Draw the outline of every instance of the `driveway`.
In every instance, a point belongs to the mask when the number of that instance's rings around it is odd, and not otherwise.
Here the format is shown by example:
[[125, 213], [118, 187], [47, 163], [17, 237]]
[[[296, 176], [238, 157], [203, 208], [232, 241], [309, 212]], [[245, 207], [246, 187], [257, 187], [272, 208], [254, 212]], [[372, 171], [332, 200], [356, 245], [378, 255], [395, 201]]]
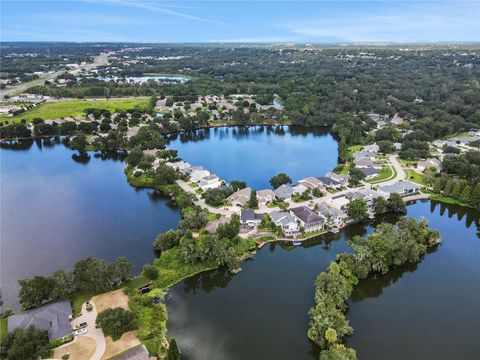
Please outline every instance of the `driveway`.
[[86, 303], [83, 304], [82, 307], [81, 315], [73, 320], [71, 321], [72, 327], [78, 324], [85, 322], [87, 323], [88, 332], [80, 337], [87, 337], [95, 340], [96, 348], [94, 353], [90, 359], [93, 360], [100, 360], [105, 351], [106, 347], [106, 342], [105, 337], [102, 330], [95, 328], [95, 323], [97, 315], [97, 310], [94, 303], [90, 302], [93, 306], [93, 310], [89, 312], [86, 309]]

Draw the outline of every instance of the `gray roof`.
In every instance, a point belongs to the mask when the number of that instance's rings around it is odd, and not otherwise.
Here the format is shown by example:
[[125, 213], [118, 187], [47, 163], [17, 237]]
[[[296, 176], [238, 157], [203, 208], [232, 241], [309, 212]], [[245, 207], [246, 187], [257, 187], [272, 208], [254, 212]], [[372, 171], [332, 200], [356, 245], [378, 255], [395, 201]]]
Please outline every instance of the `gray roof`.
[[324, 203], [319, 203], [317, 206], [317, 210], [319, 214], [325, 216], [323, 217], [327, 217], [329, 216], [334, 217], [343, 216], [343, 212], [331, 206]]
[[297, 217], [307, 224], [315, 222], [322, 222], [323, 224], [323, 218], [305, 206], [302, 206], [290, 209], [294, 214]]
[[274, 190], [275, 195], [283, 199], [285, 199], [290, 198], [293, 194], [293, 189], [285, 185], [281, 185], [281, 186]]
[[359, 170], [366, 176], [374, 175], [378, 174], [378, 171], [376, 169], [368, 167], [369, 168], [358, 168], [358, 170]]
[[145, 345], [141, 344], [138, 345], [124, 352], [119, 355], [112, 357], [112, 360], [150, 360], [150, 357]]
[[36, 309], [31, 310], [21, 314], [11, 315], [8, 319], [8, 332], [12, 332], [15, 328], [25, 329], [31, 325], [48, 332], [48, 336], [50, 341], [63, 337], [72, 333], [72, 329], [70, 323], [70, 318], [72, 315], [72, 308], [69, 300], [63, 300], [57, 302], [45, 305]]
[[379, 190], [380, 190], [387, 193], [402, 193], [405, 191], [410, 191], [417, 190], [419, 189], [419, 185], [413, 183], [408, 181], [404, 181], [406, 182], [400, 182], [390, 185], [386, 185], [379, 188]]
[[250, 209], [246, 209], [241, 211], [241, 215], [240, 217], [241, 221], [248, 221], [259, 220], [263, 219], [263, 214], [258, 214], [253, 211], [255, 210]]
[[295, 222], [295, 218], [289, 213], [287, 212], [273, 211], [270, 213], [270, 217], [273, 222], [276, 223], [280, 222], [283, 225], [285, 225], [291, 222]]
[[327, 177], [318, 177], [318, 181], [319, 179], [324, 185], [329, 186], [337, 186], [342, 185], [339, 182], [331, 178]]

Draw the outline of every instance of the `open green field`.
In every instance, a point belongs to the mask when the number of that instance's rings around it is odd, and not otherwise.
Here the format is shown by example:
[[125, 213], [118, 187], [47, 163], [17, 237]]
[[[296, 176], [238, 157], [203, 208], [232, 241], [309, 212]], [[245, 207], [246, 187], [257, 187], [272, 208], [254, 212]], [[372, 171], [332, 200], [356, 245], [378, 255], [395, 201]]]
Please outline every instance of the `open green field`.
[[407, 175], [407, 180], [409, 180], [422, 185], [426, 185], [425, 184], [424, 176], [421, 174], [411, 169], [405, 169], [405, 171]]
[[386, 166], [379, 171], [379, 175], [372, 179], [365, 181], [372, 184], [382, 182], [394, 177], [397, 175], [396, 171], [393, 167], [389, 166]]
[[125, 110], [134, 108], [143, 109], [148, 105], [148, 99], [140, 99], [132, 98], [130, 99], [113, 99], [105, 100], [101, 99], [91, 100], [84, 100], [78, 99], [47, 103], [41, 105], [33, 109], [12, 117], [0, 117], [0, 121], [3, 122], [7, 120], [10, 124], [20, 122], [21, 119], [25, 119], [29, 122], [36, 118], [51, 119], [62, 118], [70, 116], [85, 115], [85, 109], [91, 108], [108, 110], [112, 112], [116, 110]]

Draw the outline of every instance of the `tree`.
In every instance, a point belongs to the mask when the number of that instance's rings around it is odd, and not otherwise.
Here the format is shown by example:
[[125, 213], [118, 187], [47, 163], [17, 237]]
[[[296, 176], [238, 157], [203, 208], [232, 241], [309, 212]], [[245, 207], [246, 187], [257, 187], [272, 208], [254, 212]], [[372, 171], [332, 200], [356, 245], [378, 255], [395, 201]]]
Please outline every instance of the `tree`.
[[111, 336], [113, 341], [117, 340], [126, 332], [134, 330], [137, 328], [137, 324], [136, 319], [133, 313], [129, 311], [119, 307], [111, 309], [108, 309], [98, 314], [96, 321], [96, 325], [101, 328], [106, 336]]
[[178, 245], [182, 234], [180, 231], [175, 231], [171, 229], [166, 232], [167, 233], [159, 233], [153, 243], [153, 247], [155, 252], [158, 254]]
[[347, 206], [347, 211], [350, 218], [355, 222], [357, 222], [366, 219], [368, 216], [367, 206], [366, 202], [362, 199], [356, 199], [350, 201]]
[[48, 358], [51, 352], [48, 345], [49, 341], [47, 332], [39, 329], [32, 325], [23, 330], [18, 328], [6, 335], [6, 337], [2, 340], [0, 348], [0, 358], [8, 360], [36, 360], [40, 358]]
[[471, 198], [472, 187], [471, 186], [467, 184], [463, 189], [459, 197], [459, 198], [462, 202], [467, 204], [470, 202]]
[[332, 344], [336, 343], [338, 339], [337, 338], [337, 334], [335, 330], [331, 328], [328, 328], [325, 333], [325, 337], [328, 342], [328, 343]]
[[88, 146], [88, 142], [86, 136], [83, 132], [79, 131], [77, 131], [70, 144], [70, 148], [73, 150], [77, 150], [80, 154], [84, 154], [87, 146]]
[[463, 186], [463, 185], [462, 181], [456, 181], [451, 193], [451, 197], [457, 199], [458, 199], [462, 190]]
[[258, 202], [256, 192], [256, 190], [252, 190], [250, 196], [250, 198], [247, 205], [249, 208], [254, 209], [258, 208]]
[[449, 179], [446, 183], [443, 191], [446, 196], [450, 196], [451, 193], [453, 189], [453, 182]]
[[341, 163], [346, 163], [347, 159], [348, 151], [348, 147], [347, 145], [344, 137], [342, 137], [339, 143], [339, 151], [338, 149], [339, 155], [338, 154], [340, 162]]
[[147, 264], [143, 266], [143, 274], [147, 279], [152, 280], [152, 281], [157, 279], [159, 276], [159, 270], [156, 266]]
[[477, 183], [474, 188], [471, 195], [471, 199], [469, 203], [473, 206], [478, 209], [480, 209], [480, 183]]
[[73, 281], [73, 277], [71, 273], [60, 269], [54, 272], [50, 277], [52, 280], [54, 285], [51, 294], [51, 299], [63, 299], [67, 298], [69, 294], [75, 290]]
[[381, 214], [385, 213], [388, 209], [388, 202], [383, 197], [379, 196], [374, 199], [374, 205], [375, 213], [377, 214]]
[[406, 213], [406, 206], [401, 196], [400, 195], [396, 193], [392, 193], [389, 198], [388, 201], [388, 206], [387, 206], [389, 211], [402, 214]]
[[171, 339], [170, 341], [169, 348], [167, 352], [167, 355], [166, 360], [180, 360], [180, 352], [179, 350], [175, 339]]
[[237, 180], [234, 180], [230, 182], [230, 184], [232, 187], [233, 191], [237, 191], [241, 189], [246, 188], [246, 182]]
[[36, 276], [31, 279], [25, 279], [17, 281], [20, 287], [18, 298], [19, 296], [19, 302], [24, 310], [25, 310], [37, 307], [41, 305], [45, 302], [51, 300], [51, 295], [55, 285], [52, 279], [42, 276]]
[[343, 344], [336, 344], [326, 350], [321, 351], [320, 355], [319, 360], [356, 360], [357, 358], [355, 349], [345, 347]]
[[99, 292], [108, 289], [108, 285], [107, 266], [104, 260], [100, 259], [95, 259], [91, 257], [84, 258], [76, 263], [73, 270], [73, 275], [74, 283], [78, 290], [93, 292]]
[[362, 180], [365, 178], [365, 174], [359, 169], [351, 167], [349, 170], [350, 179], [349, 177], [349, 183], [354, 186], [359, 184], [361, 180]]
[[111, 285], [113, 286], [117, 286], [127, 282], [132, 278], [132, 270], [133, 266], [131, 262], [125, 257], [118, 257], [114, 262], [108, 265], [107, 270], [107, 275]]
[[269, 182], [270, 182], [271, 186], [275, 189], [281, 186], [282, 185], [291, 184], [292, 182], [292, 180], [287, 174], [283, 173], [279, 173], [271, 178]]
[[439, 192], [440, 194], [442, 186], [442, 182], [441, 178], [437, 178], [434, 180], [433, 191], [433, 192], [438, 194]]

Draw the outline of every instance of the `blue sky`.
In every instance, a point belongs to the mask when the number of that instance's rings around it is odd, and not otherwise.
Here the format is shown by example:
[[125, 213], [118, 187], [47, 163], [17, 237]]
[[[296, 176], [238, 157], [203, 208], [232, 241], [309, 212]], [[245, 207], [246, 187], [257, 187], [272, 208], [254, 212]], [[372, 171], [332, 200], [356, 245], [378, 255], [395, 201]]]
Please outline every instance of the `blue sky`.
[[53, 1], [1, 0], [1, 31], [0, 36], [2, 41], [93, 41], [170, 42], [385, 42], [465, 42], [480, 41], [480, 0], [468, 1], [438, 0], [434, 1], [393, 0], [361, 1], [232, 1], [228, 0], [218, 1], [72, 0], [59, 0]]

